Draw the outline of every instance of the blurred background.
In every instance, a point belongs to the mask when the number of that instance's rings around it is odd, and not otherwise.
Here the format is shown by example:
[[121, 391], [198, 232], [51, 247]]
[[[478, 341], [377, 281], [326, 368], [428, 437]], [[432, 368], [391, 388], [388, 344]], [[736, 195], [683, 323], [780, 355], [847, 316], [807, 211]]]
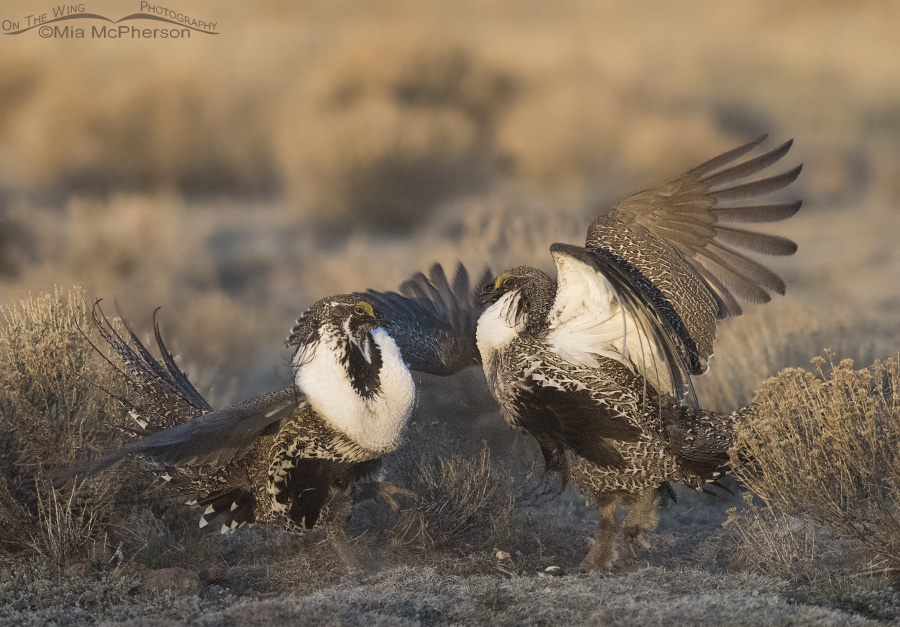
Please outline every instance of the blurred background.
[[[135, 328], [146, 332], [156, 306], [171, 347], [202, 391], [220, 404], [284, 384], [290, 375], [282, 341], [298, 313], [322, 296], [364, 288], [392, 289], [413, 272], [461, 260], [475, 272], [524, 264], [553, 267], [547, 248], [555, 241], [582, 242], [587, 225], [620, 197], [769, 131], [773, 141], [796, 139], [785, 165], [806, 164], [790, 194], [806, 198], [800, 214], [768, 229], [798, 241], [798, 254], [770, 263], [788, 282], [788, 295], [722, 325], [712, 373], [698, 382], [702, 403], [725, 409], [747, 401], [760, 381], [787, 365], [805, 365], [826, 346], [861, 363], [900, 351], [900, 68], [896, 33], [900, 5], [878, 2], [630, 3], [565, 0], [551, 3], [469, 0], [446, 3], [393, 0], [372, 3], [260, 1], [252, 4], [173, 0], [164, 6], [217, 24], [218, 35], [194, 34], [185, 40], [41, 39], [36, 33], [0, 37], [0, 297], [6, 305], [58, 283], [83, 286], [89, 298], [115, 299]], [[463, 373], [456, 401], [493, 413], [480, 391], [468, 392], [479, 374]], [[140, 5], [109, 0], [89, 2], [87, 11], [119, 19]], [[53, 7], [17, 0], [3, 2], [1, 19], [18, 19]]]

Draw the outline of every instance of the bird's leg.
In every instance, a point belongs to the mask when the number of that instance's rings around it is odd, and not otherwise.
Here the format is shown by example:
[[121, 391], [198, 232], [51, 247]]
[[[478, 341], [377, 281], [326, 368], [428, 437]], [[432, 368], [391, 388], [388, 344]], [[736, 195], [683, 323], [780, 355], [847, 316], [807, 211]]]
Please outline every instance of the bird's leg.
[[599, 518], [597, 531], [595, 540], [589, 552], [580, 565], [581, 570], [590, 572], [608, 569], [615, 559], [614, 542], [617, 531], [616, 511], [617, 503], [615, 497], [605, 497], [598, 505]]
[[638, 494], [630, 504], [630, 509], [623, 523], [623, 536], [634, 551], [634, 545], [638, 545], [645, 549], [649, 549], [650, 545], [644, 537], [643, 532], [655, 529], [659, 521], [658, 510], [660, 495], [658, 489], [651, 489]]
[[350, 546], [349, 541], [344, 530], [344, 526], [351, 513], [353, 502], [349, 495], [341, 490], [335, 490], [329, 505], [328, 517], [324, 526], [327, 539], [343, 563], [349, 568], [359, 568], [359, 561]]
[[414, 500], [418, 500], [418, 495], [411, 491], [388, 482], [380, 481], [368, 481], [364, 482], [358, 482], [353, 486], [352, 495], [354, 503], [365, 500], [381, 499], [395, 511], [398, 511], [400, 506], [395, 497], [406, 497]]

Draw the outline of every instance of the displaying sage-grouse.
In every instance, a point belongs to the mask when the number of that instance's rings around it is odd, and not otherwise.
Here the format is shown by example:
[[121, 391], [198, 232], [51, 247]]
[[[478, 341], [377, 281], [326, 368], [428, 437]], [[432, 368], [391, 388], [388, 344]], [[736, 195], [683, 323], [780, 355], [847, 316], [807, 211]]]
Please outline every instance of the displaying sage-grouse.
[[199, 526], [218, 523], [223, 533], [253, 522], [267, 523], [298, 532], [325, 526], [337, 539], [354, 500], [380, 497], [396, 508], [395, 497], [412, 493], [383, 482], [364, 481], [377, 471], [381, 456], [398, 448], [417, 398], [410, 368], [436, 374], [449, 374], [476, 362], [475, 327], [481, 310], [464, 267], [460, 264], [451, 285], [439, 264], [432, 268], [429, 278], [420, 273], [401, 285], [400, 292], [369, 292], [324, 298], [300, 316], [286, 344], [293, 348], [294, 386], [214, 411], [179, 368], [164, 344], [154, 315], [155, 336], [163, 364], [156, 360], [126, 323], [124, 339], [95, 304], [93, 317], [102, 336], [125, 366], [121, 372], [140, 397], [136, 405], [121, 397], [144, 436], [97, 460], [75, 465], [70, 474], [89, 474], [104, 469], [130, 453], [144, 455], [156, 464], [163, 476], [191, 496], [191, 501], [205, 508]]
[[484, 287], [482, 298], [489, 306], [478, 321], [477, 341], [489, 385], [510, 425], [528, 430], [540, 445], [548, 467], [562, 472], [565, 480], [596, 501], [600, 516], [596, 539], [581, 568], [588, 570], [606, 569], [614, 559], [617, 504], [631, 505], [623, 530], [624, 537], [647, 546], [640, 533], [657, 525], [658, 487], [671, 480], [697, 487], [726, 470], [734, 423], [741, 413], [723, 414], [699, 410], [689, 377], [707, 372], [719, 320], [742, 313], [737, 298], [759, 303], [770, 301], [770, 292], [785, 293], [785, 284], [775, 273], [734, 249], [739, 248], [770, 255], [791, 255], [797, 246], [787, 239], [743, 229], [741, 223], [774, 222], [794, 215], [801, 201], [752, 204], [749, 199], [786, 187], [798, 177], [801, 167], [752, 182], [741, 182], [775, 163], [789, 151], [790, 141], [758, 157], [735, 163], [765, 140], [765, 136], [711, 160], [667, 182], [625, 198], [588, 228], [586, 248], [555, 243], [550, 249], [557, 268], [556, 283], [540, 270], [523, 266], [505, 272]]

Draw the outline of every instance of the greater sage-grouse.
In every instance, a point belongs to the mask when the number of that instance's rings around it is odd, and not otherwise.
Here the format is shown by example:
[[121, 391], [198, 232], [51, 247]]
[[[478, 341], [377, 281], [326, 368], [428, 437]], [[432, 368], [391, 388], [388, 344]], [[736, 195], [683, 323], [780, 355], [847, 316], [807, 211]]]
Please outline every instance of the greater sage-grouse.
[[125, 334], [119, 333], [95, 304], [94, 322], [123, 365], [121, 373], [137, 393], [137, 403], [119, 398], [137, 422], [139, 434], [146, 435], [101, 458], [77, 464], [66, 474], [93, 474], [131, 454], [142, 454], [152, 461], [162, 475], [190, 496], [190, 502], [204, 507], [200, 527], [216, 522], [223, 533], [250, 523], [266, 523], [299, 532], [325, 526], [333, 540], [343, 538], [342, 525], [356, 499], [380, 497], [396, 508], [395, 497], [412, 494], [385, 482], [365, 481], [378, 470], [381, 456], [398, 448], [417, 398], [410, 369], [446, 376], [477, 361], [475, 328], [481, 309], [464, 267], [460, 264], [451, 284], [440, 265], [434, 265], [428, 278], [420, 272], [402, 285], [399, 292], [368, 292], [324, 298], [300, 316], [286, 344], [293, 349], [294, 384], [285, 390], [265, 394], [225, 408], [213, 409], [188, 380], [165, 346], [154, 313], [154, 331], [162, 362], [156, 359], [123, 320]]
[[585, 247], [555, 244], [550, 249], [557, 268], [556, 282], [536, 268], [520, 267], [504, 272], [484, 287], [482, 298], [489, 306], [478, 321], [477, 340], [489, 386], [509, 424], [530, 432], [540, 445], [547, 464], [595, 502], [600, 513], [596, 539], [581, 567], [587, 570], [607, 569], [615, 558], [616, 511], [618, 504], [631, 505], [623, 530], [625, 538], [646, 546], [641, 533], [656, 526], [660, 487], [670, 480], [697, 487], [726, 471], [734, 424], [742, 412], [723, 414], [698, 409], [690, 377], [707, 371], [719, 320], [742, 313], [737, 298], [761, 304], [770, 300], [769, 292], [785, 293], [785, 283], [774, 273], [734, 248], [772, 255], [790, 255], [797, 249], [793, 241], [744, 229], [743, 223], [774, 222], [796, 214], [801, 201], [753, 204], [751, 199], [786, 187], [798, 177], [801, 167], [758, 180], [743, 181], [780, 160], [789, 151], [791, 141], [752, 159], [737, 162], [765, 140], [765, 136], [699, 165], [678, 177], [625, 198], [590, 226]]

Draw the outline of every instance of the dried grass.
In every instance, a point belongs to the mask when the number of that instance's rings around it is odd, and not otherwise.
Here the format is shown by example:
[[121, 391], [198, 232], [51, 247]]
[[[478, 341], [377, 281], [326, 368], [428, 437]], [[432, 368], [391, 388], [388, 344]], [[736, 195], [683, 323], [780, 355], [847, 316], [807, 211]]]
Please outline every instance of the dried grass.
[[412, 458], [401, 462], [400, 470], [404, 486], [416, 493], [419, 497], [413, 506], [402, 510], [393, 531], [395, 545], [425, 552], [436, 549], [492, 546], [508, 532], [514, 501], [514, 479], [495, 463], [486, 444], [476, 453], [448, 450], [448, 442], [434, 442], [421, 451], [407, 454]]
[[840, 557], [844, 567], [857, 568], [868, 559], [884, 568], [900, 568], [900, 458], [900, 407], [894, 393], [900, 383], [900, 363], [895, 359], [877, 362], [869, 368], [854, 370], [851, 359], [834, 363], [834, 353], [828, 353], [828, 359], [816, 358], [817, 374], [794, 368], [786, 370], [765, 383], [754, 398], [754, 417], [739, 426], [732, 456], [737, 475], [757, 498], [748, 498], [747, 508], [732, 512], [731, 525], [751, 550], [747, 552], [750, 560], [773, 571], [791, 574], [810, 569], [810, 565], [835, 555], [835, 546], [821, 540], [830, 536], [846, 539]]
[[57, 288], [53, 293], [30, 298], [3, 310], [0, 320], [0, 498], [0, 506], [6, 526], [0, 545], [2, 557], [37, 555], [59, 566], [74, 558], [97, 558], [107, 550], [108, 536], [122, 520], [123, 505], [148, 486], [141, 475], [127, 469], [97, 479], [57, 489], [52, 486], [51, 472], [86, 452], [107, 448], [119, 440], [123, 412], [104, 390], [123, 393], [122, 382], [109, 365], [97, 359], [80, 329], [91, 334], [87, 308], [80, 290]]

